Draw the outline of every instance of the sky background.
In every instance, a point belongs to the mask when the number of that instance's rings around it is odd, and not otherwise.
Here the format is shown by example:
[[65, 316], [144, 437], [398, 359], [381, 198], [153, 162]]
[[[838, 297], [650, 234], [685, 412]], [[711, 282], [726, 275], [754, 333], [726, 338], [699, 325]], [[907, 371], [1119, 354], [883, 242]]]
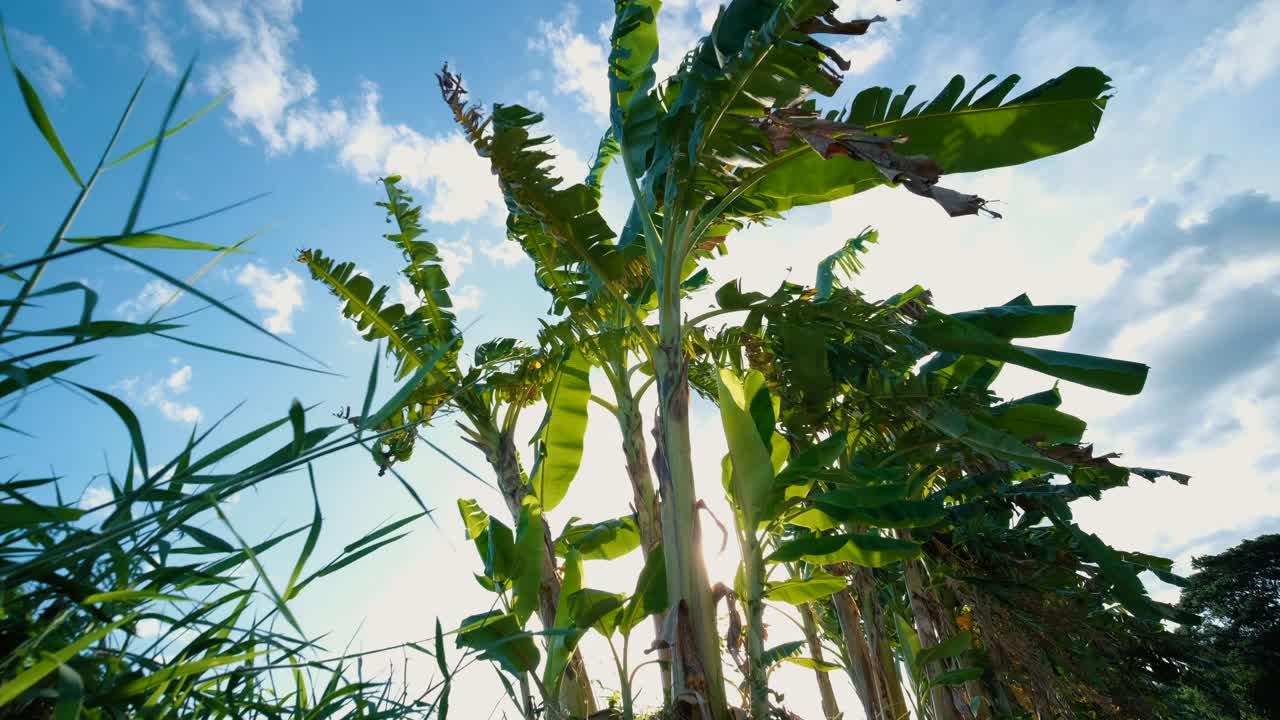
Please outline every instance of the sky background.
[[[1280, 272], [1277, 99], [1280, 95], [1280, 1], [958, 3], [889, 0], [841, 4], [841, 18], [884, 14], [868, 35], [836, 43], [854, 65], [840, 94], [819, 104], [836, 109], [867, 85], [918, 86], [917, 97], [932, 97], [952, 75], [1022, 74], [1023, 91], [1076, 65], [1098, 65], [1116, 86], [1096, 141], [1068, 154], [1023, 167], [951, 178], [948, 186], [998, 200], [1004, 220], [949, 219], [932, 203], [887, 187], [733, 235], [729, 255], [710, 266], [718, 283], [740, 276], [750, 289], [769, 290], [784, 278], [811, 283], [815, 263], [868, 224], [881, 232], [857, 287], [876, 298], [922, 283], [945, 311], [999, 304], [1024, 291], [1040, 304], [1078, 303], [1076, 330], [1046, 345], [1140, 361], [1153, 367], [1145, 393], [1136, 398], [1116, 397], [1064, 383], [1065, 408], [1091, 421], [1089, 437], [1130, 463], [1191, 473], [1191, 486], [1136, 484], [1075, 505], [1081, 522], [1117, 546], [1175, 557], [1184, 572], [1191, 558], [1280, 527]], [[154, 454], [174, 453], [195, 425], [206, 426], [243, 401], [222, 438], [281, 416], [293, 398], [318, 405], [313, 423], [361, 399], [373, 351], [339, 315], [336, 302], [295, 260], [299, 248], [319, 248], [394, 286], [398, 255], [385, 241], [377, 177], [396, 172], [426, 209], [429, 237], [441, 247], [468, 338], [532, 337], [547, 303], [515, 245], [505, 242], [497, 183], [452, 125], [432, 75], [445, 60], [464, 75], [475, 100], [522, 103], [545, 112], [565, 178], [580, 180], [606, 122], [608, 3], [497, 0], [489, 3], [308, 3], [292, 0], [51, 0], [1, 2], [15, 57], [38, 88], [67, 149], [83, 173], [97, 157], [134, 85], [149, 64], [154, 68], [121, 146], [132, 147], [154, 133], [183, 65], [198, 54], [192, 85], [178, 112], [183, 117], [230, 88], [228, 102], [167, 143], [140, 221], [145, 226], [187, 217], [266, 191], [269, 197], [181, 230], [183, 238], [226, 245], [259, 231], [245, 255], [229, 257], [200, 279], [200, 287], [331, 365], [340, 379], [238, 360], [155, 339], [125, 343], [67, 376], [127, 397], [138, 410]], [[330, 647], [367, 649], [428, 636], [438, 615], [446, 626], [489, 605], [470, 573], [479, 566], [453, 506], [457, 496], [473, 496], [497, 515], [506, 515], [498, 495], [423, 448], [402, 471], [436, 513], [438, 528], [421, 521], [412, 536], [300, 595], [297, 609], [309, 633], [330, 633]], [[128, 438], [110, 411], [56, 388], [18, 414], [35, 441], [0, 435], [6, 471], [62, 473], [67, 493], [101, 498], [103, 469], [123, 472]], [[15, 84], [8, 80], [0, 100], [0, 254], [21, 259], [40, 252], [76, 190], [26, 116]], [[413, 511], [412, 500], [355, 452], [316, 467], [327, 530], [314, 559], [329, 557], [371, 527]], [[629, 511], [615, 424], [593, 404], [586, 459], [569, 497], [550, 517], [556, 530], [573, 515], [599, 520]], [[46, 281], [82, 280], [100, 292], [99, 317], [143, 319], [170, 296], [170, 288], [116, 260], [88, 253], [53, 267]], [[256, 538], [309, 521], [311, 506], [304, 476], [289, 476], [240, 497], [229, 513], [241, 532]], [[71, 231], [84, 236], [118, 232], [144, 164], [135, 161], [106, 175]], [[660, 75], [669, 72], [715, 18], [715, 1], [676, 0], [662, 9]], [[704, 496], [721, 509], [718, 462], [724, 449], [714, 408], [694, 400], [694, 445]], [[295, 362], [287, 349], [213, 312], [203, 312], [186, 335]], [[467, 717], [486, 717], [502, 693], [487, 668], [461, 677], [454, 704]], [[778, 677], [790, 707], [804, 717], [820, 716], [809, 670], [788, 667]], [[631, 588], [640, 559], [587, 565], [587, 585], [621, 591]], [[483, 475], [483, 460], [445, 422], [428, 435]], [[194, 273], [209, 257], [153, 250], [145, 258], [182, 278]], [[1046, 388], [1048, 380], [1008, 371], [996, 387], [1006, 397]], [[607, 179], [605, 213], [616, 222], [626, 214], [627, 195], [615, 170]], [[603, 645], [589, 637], [586, 647], [594, 678], [616, 687]], [[731, 581], [736, 552], [708, 556], [715, 578]], [[834, 676], [847, 716], [857, 713], [847, 679]], [[271, 566], [285, 573], [296, 549], [284, 545]], [[659, 697], [654, 677], [642, 677], [642, 705]], [[525, 412], [520, 437], [529, 438], [542, 412]], [[171, 311], [197, 310], [199, 300], [182, 296]], [[775, 639], [791, 633], [787, 619], [774, 617]], [[72, 305], [50, 302], [45, 312], [69, 315]], [[420, 682], [431, 666], [413, 664], [411, 682]], [[365, 666], [388, 667], [401, 657], [384, 655]]]

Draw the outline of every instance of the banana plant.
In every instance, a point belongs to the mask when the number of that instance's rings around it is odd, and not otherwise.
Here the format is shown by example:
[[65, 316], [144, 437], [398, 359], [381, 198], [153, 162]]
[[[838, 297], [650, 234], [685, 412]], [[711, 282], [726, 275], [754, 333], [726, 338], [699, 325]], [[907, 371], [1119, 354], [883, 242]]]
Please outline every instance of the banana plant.
[[[469, 539], [474, 543], [484, 564], [484, 573], [475, 576], [483, 587], [496, 595], [499, 608], [465, 618], [457, 630], [456, 645], [479, 652], [478, 659], [492, 661], [500, 670], [515, 677], [521, 690], [519, 704], [526, 719], [535, 717], [529, 678], [535, 677], [541, 656], [525, 626], [540, 603], [543, 542], [543, 523], [540, 506], [534, 496], [526, 496], [515, 533], [498, 519], [486, 514], [475, 500], [459, 499], [458, 505]], [[544, 706], [553, 711], [558, 705], [558, 699], [539, 684]]]
[[[563, 498], [580, 465], [590, 383], [581, 355], [570, 352], [546, 354], [505, 337], [477, 345], [471, 367], [464, 369], [458, 362], [462, 340], [447, 290], [449, 285], [436, 246], [422, 238], [421, 209], [399, 186], [398, 175], [382, 179], [388, 200], [380, 203], [397, 231], [383, 236], [400, 250], [406, 265], [402, 272], [421, 304], [410, 313], [400, 304], [387, 304], [389, 289], [356, 272], [353, 263], [338, 263], [317, 250], [302, 250], [298, 260], [343, 303], [342, 311], [368, 341], [385, 341], [388, 354], [395, 360], [398, 379], [405, 380], [396, 396], [399, 402], [372, 429], [380, 431], [370, 453], [384, 471], [410, 456], [421, 437], [420, 430], [443, 410], [455, 410], [466, 419], [459, 425], [467, 442], [483, 453], [514, 522], [520, 520], [534, 498], [540, 513], [552, 511]], [[525, 570], [539, 573], [536, 610], [544, 627], [552, 627], [560, 592], [553, 538], [543, 522], [538, 565]], [[548, 404], [548, 415], [534, 437], [535, 463], [529, 475], [523, 470], [514, 434], [521, 412], [541, 398]], [[581, 655], [574, 654], [568, 672], [573, 679], [575, 705], [567, 710], [577, 718], [595, 712], [594, 698]], [[357, 418], [352, 421], [361, 426], [369, 424]]]
[[[1095, 638], [1102, 628], [1126, 627], [1122, 640], [1099, 652], [1119, 662], [1125, 651], [1153, 657], [1150, 648], [1171, 645], [1158, 623], [1190, 621], [1149, 598], [1136, 576], [1145, 569], [1168, 576], [1168, 561], [1115, 551], [1071, 522], [1068, 503], [1123, 484], [1131, 477], [1188, 479], [1178, 473], [1117, 466], [1082, 444], [1085, 423], [1059, 410], [1058, 389], [1003, 403], [989, 390], [1004, 361], [1115, 392], [1139, 391], [1147, 369], [1135, 363], [1022, 348], [1013, 339], [1064, 333], [1072, 326], [1074, 307], [1036, 306], [1023, 295], [1003, 306], [947, 315], [930, 308], [929, 294], [917, 288], [877, 304], [831, 282], [823, 293], [802, 291], [789, 303], [731, 287], [719, 294], [722, 303], [749, 306], [748, 334], [734, 328], [738, 342], [702, 364], [753, 368], [742, 379], [722, 369], [720, 402], [734, 473], [728, 485], [738, 507], [768, 508], [762, 519], [787, 525], [768, 562], [798, 565], [823, 583], [822, 570], [849, 576], [862, 608], [850, 608], [842, 586], [831, 597], [846, 644], [845, 658], [869, 717], [894, 716], [905, 709], [897, 667], [906, 667], [923, 713], [939, 719], [1091, 707], [1094, 712], [1134, 707], [1151, 698], [1174, 653], [1122, 674], [1084, 667], [1079, 649], [1013, 619], [1044, 615], [1045, 607], [1072, 608], [1084, 622], [1064, 635]], [[1056, 558], [1041, 578], [1022, 578], [1017, 606], [992, 586], [1013, 567], [1042, 567], [1028, 560], [1034, 546]], [[1011, 659], [1030, 651], [1023, 632], [1041, 639], [1031, 666], [1046, 670], [1036, 678]], [[1022, 563], [991, 561], [985, 549], [1018, 543]], [[745, 540], [743, 553], [749, 599], [760, 580]], [[759, 511], [746, 514], [742, 527], [760, 529]], [[988, 559], [981, 573], [966, 559], [971, 553]], [[1037, 609], [1031, 598], [1061, 598]], [[975, 627], [984, 633], [981, 650], [973, 640]], [[898, 660], [884, 658], [896, 641]], [[769, 487], [771, 500], [761, 504], [762, 490]]]
[[[547, 669], [548, 678], [554, 678], [557, 670], [563, 666], [565, 655], [588, 630], [594, 629], [605, 637], [617, 670], [623, 719], [632, 720], [635, 716], [633, 690], [636, 671], [644, 665], [662, 660], [652, 660], [633, 667], [630, 663], [630, 640], [634, 628], [647, 617], [662, 615], [667, 608], [667, 603], [662, 549], [659, 545], [647, 553], [645, 564], [630, 595], [582, 587], [582, 554], [572, 549], [566, 558], [565, 577], [566, 589], [557, 613], [556, 627], [566, 633], [552, 643]], [[660, 633], [652, 650], [671, 643]], [[621, 638], [621, 648], [615, 638]]]
[[776, 217], [791, 207], [826, 202], [881, 185], [900, 185], [941, 205], [951, 216], [985, 211], [985, 201], [937, 185], [942, 172], [966, 172], [1018, 164], [1073, 148], [1091, 140], [1104, 106], [1108, 79], [1098, 70], [1079, 68], [1006, 102], [1017, 78], [1009, 78], [978, 96], [990, 77], [963, 98], [963, 80], [953, 80], [937, 98], [908, 109], [910, 89], [896, 96], [880, 87], [859, 94], [851, 107], [821, 115], [810, 95], [831, 96], [840, 87], [842, 59], [818, 38], [825, 35], [862, 35], [877, 19], [841, 21], [831, 0], [734, 1], [724, 7], [711, 31], [686, 58], [674, 76], [658, 84], [652, 67], [658, 53], [657, 0], [618, 1], [609, 63], [610, 125], [635, 203], [625, 228], [615, 233], [594, 210], [594, 195], [587, 183], [561, 188], [544, 166], [550, 157], [532, 128], [541, 117], [519, 106], [495, 106], [491, 116], [466, 102], [461, 82], [447, 70], [439, 76], [443, 96], [479, 153], [490, 162], [512, 215], [509, 225], [545, 238], [551, 263], [539, 269], [539, 281], [560, 283], [584, 301], [592, 292], [611, 295], [632, 318], [639, 316], [641, 288], [651, 282], [656, 298], [657, 332], [634, 322], [632, 327], [655, 373], [659, 410], [655, 464], [672, 612], [687, 607], [691, 665], [673, 664], [673, 697], [690, 708], [703, 706], [718, 720], [727, 716], [711, 589], [700, 556], [688, 423], [688, 360], [681, 288], [693, 253], [722, 245], [728, 232], [746, 222]]

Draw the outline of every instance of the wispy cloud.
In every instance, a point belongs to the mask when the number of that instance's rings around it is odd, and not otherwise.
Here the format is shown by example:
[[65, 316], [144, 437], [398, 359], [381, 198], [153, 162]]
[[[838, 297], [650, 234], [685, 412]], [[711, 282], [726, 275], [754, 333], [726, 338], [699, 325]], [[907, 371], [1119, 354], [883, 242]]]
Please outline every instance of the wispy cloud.
[[193, 372], [190, 365], [183, 365], [168, 376], [165, 381], [166, 387], [173, 392], [178, 394], [185, 393], [190, 387], [190, 383]]
[[500, 239], [481, 247], [481, 252], [493, 262], [506, 267], [512, 267], [525, 261], [527, 257], [517, 242]]
[[576, 30], [577, 10], [574, 5], [568, 5], [562, 17], [554, 21], [544, 20], [539, 22], [535, 39], [530, 41], [530, 48], [546, 53], [552, 61], [556, 94], [574, 96], [580, 109], [603, 123], [608, 117], [610, 103], [608, 85], [607, 44], [598, 38], [592, 38]]
[[485, 294], [482, 288], [474, 285], [462, 285], [456, 287], [451, 294], [453, 302], [453, 309], [458, 312], [461, 312], [478, 309], [482, 304]]
[[150, 280], [140, 290], [137, 295], [118, 304], [115, 309], [116, 314], [129, 321], [138, 321], [149, 315], [170, 301], [178, 291], [175, 287], [161, 280]]
[[301, 278], [287, 268], [279, 272], [273, 272], [255, 263], [248, 263], [241, 268], [234, 279], [237, 284], [249, 289], [255, 306], [267, 313], [263, 324], [273, 333], [288, 334], [293, 332], [293, 313], [303, 306], [303, 288]]
[[177, 74], [177, 65], [174, 52], [169, 38], [172, 31], [169, 25], [162, 6], [159, 0], [148, 0], [141, 26], [143, 41], [143, 49], [146, 59], [162, 71], [171, 76]]
[[73, 72], [69, 61], [63, 53], [53, 46], [42, 36], [25, 32], [16, 28], [10, 28], [6, 31], [13, 42], [18, 54], [31, 62], [26, 68], [29, 74], [35, 78], [35, 82], [50, 95], [56, 98], [60, 98], [65, 95], [67, 84], [72, 81]]
[[[1155, 451], [1192, 447], [1208, 441], [1220, 444], [1244, 425], [1236, 398], [1258, 398], [1280, 389], [1273, 379], [1280, 364], [1280, 296], [1274, 289], [1280, 277], [1280, 252], [1274, 245], [1274, 228], [1280, 221], [1280, 202], [1258, 191], [1235, 194], [1192, 222], [1183, 222], [1184, 210], [1175, 202], [1163, 201], [1147, 209], [1140, 219], [1105, 240], [1098, 259], [1123, 262], [1123, 275], [1094, 306], [1109, 308], [1109, 313], [1090, 313], [1076, 333], [1075, 341], [1086, 347], [1106, 347], [1109, 355], [1150, 359], [1154, 367], [1148, 389], [1117, 422]], [[1280, 434], [1280, 414], [1271, 419], [1272, 431]]]
[[492, 217], [495, 221], [505, 216], [505, 206], [496, 182], [487, 166], [459, 131], [436, 136], [426, 136], [405, 125], [385, 122], [380, 111], [380, 91], [375, 83], [365, 82], [362, 107], [339, 146], [339, 161], [361, 177], [370, 178], [392, 173], [402, 176], [406, 184], [418, 190], [431, 190], [431, 198], [426, 210], [427, 217], [437, 221], [454, 222]]
[[89, 485], [81, 495], [78, 502], [78, 508], [82, 510], [90, 510], [111, 501], [113, 498], [112, 492], [108, 489], [97, 485]]
[[1212, 36], [1201, 49], [1196, 58], [1196, 63], [1208, 69], [1210, 84], [1213, 88], [1233, 90], [1254, 86], [1275, 71], [1280, 64], [1280, 3], [1273, 0], [1261, 0], [1240, 14], [1236, 22], [1227, 32]]
[[322, 97], [314, 72], [294, 57], [299, 35], [296, 20], [302, 4], [295, 0], [188, 0], [182, 8], [148, 0], [144, 8], [124, 0], [85, 0], [80, 12], [87, 26], [108, 11], [136, 19], [146, 57], [167, 72], [176, 72], [174, 52], [166, 37], [177, 20], [166, 13], [186, 12], [181, 21], [226, 49], [221, 55], [214, 51], [212, 65], [202, 84], [210, 93], [232, 92], [226, 106], [232, 125], [246, 142], [261, 142], [270, 155], [284, 154], [298, 150], [333, 152], [339, 164], [365, 180], [389, 174], [400, 174], [408, 187], [431, 194], [426, 216], [434, 221], [451, 223], [489, 218], [498, 224], [505, 216], [505, 207], [490, 169], [458, 131], [429, 136], [404, 125], [382, 119], [378, 84], [366, 81], [357, 101]]
[[302, 3], [280, 0], [225, 2], [212, 2], [208, 0], [188, 0], [187, 7], [197, 26], [210, 35], [231, 42], [233, 49], [228, 57], [216, 62], [206, 81], [210, 92], [220, 92], [231, 87], [232, 93], [228, 107], [236, 125], [252, 127], [272, 152], [282, 152], [292, 149], [286, 127], [292, 114], [316, 112], [313, 98], [319, 85], [310, 70], [294, 63], [292, 46], [299, 35], [294, 20]]
[[108, 18], [115, 14], [132, 15], [135, 11], [133, 0], [76, 0], [75, 6], [81, 22], [86, 28], [92, 27], [97, 20]]
[[157, 381], [138, 376], [128, 377], [120, 381], [117, 385], [130, 399], [144, 406], [158, 409], [167, 420], [183, 423], [195, 423], [201, 421], [203, 414], [199, 407], [193, 404], [183, 402], [176, 397], [189, 391], [193, 372], [191, 366], [184, 364], [174, 370], [164, 378]]

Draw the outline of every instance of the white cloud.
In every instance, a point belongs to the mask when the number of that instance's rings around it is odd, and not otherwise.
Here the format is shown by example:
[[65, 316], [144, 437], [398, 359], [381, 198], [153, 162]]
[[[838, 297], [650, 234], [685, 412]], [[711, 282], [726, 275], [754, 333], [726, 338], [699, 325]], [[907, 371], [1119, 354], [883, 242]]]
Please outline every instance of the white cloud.
[[[850, 63], [849, 75], [856, 75], [866, 72], [886, 58], [891, 54], [893, 43], [889, 37], [883, 34], [870, 36], [870, 32], [868, 36], [852, 37], [836, 44], [834, 48], [841, 56], [845, 60]], [[871, 32], [876, 33], [875, 28]]]
[[610, 104], [607, 73], [607, 45], [576, 31], [577, 8], [570, 4], [562, 18], [556, 21], [540, 21], [536, 35], [539, 39], [530, 41], [531, 48], [545, 52], [552, 60], [557, 94], [574, 96], [580, 109], [602, 122], [607, 120]]
[[256, 307], [268, 313], [264, 321], [265, 328], [275, 333], [288, 334], [293, 332], [292, 318], [294, 311], [303, 306], [303, 293], [301, 279], [292, 271], [285, 269], [278, 273], [274, 273], [254, 263], [244, 265], [234, 279], [236, 283], [249, 289]]
[[458, 282], [466, 268], [473, 260], [474, 252], [469, 235], [464, 235], [463, 239], [454, 241], [450, 240], [437, 240], [436, 244], [441, 261], [442, 268], [446, 276], [454, 283]]
[[172, 373], [166, 378], [165, 385], [173, 392], [179, 394], [186, 392], [190, 387], [190, 382], [193, 372], [190, 365], [184, 365]]
[[189, 423], [198, 423], [204, 415], [198, 406], [178, 400], [174, 397], [186, 393], [190, 388], [192, 372], [190, 365], [184, 365], [159, 382], [136, 376], [126, 378], [120, 381], [116, 387], [123, 391], [130, 399], [145, 406], [157, 409], [167, 419], [174, 422]]
[[119, 13], [131, 16], [135, 10], [131, 0], [78, 0], [76, 8], [81, 21], [86, 28], [91, 27], [98, 18], [100, 11], [108, 16], [113, 13]]
[[453, 309], [458, 312], [478, 309], [481, 305], [485, 294], [481, 288], [474, 285], [464, 285], [452, 287], [450, 295], [453, 302]]
[[145, 0], [145, 7], [140, 14], [136, 0], [77, 0], [76, 7], [83, 28], [91, 31], [100, 19], [105, 24], [117, 15], [139, 20], [138, 27], [141, 37], [140, 47], [144, 58], [167, 75], [177, 75], [177, 65], [173, 49], [169, 39], [175, 32], [175, 28], [168, 20], [165, 4], [160, 0]]
[[82, 510], [90, 510], [113, 500], [113, 493], [107, 488], [95, 485], [89, 485], [83, 492], [78, 502], [78, 508]]
[[[851, 66], [847, 74], [853, 76], [867, 72], [892, 55], [893, 50], [901, 41], [903, 19], [914, 16], [919, 8], [919, 4], [913, 0], [902, 2], [895, 0], [868, 0], [854, 3], [841, 3], [840, 14], [841, 19], [869, 19], [877, 16], [885, 18], [884, 22], [873, 24], [869, 32], [861, 36], [844, 37], [831, 45]], [[956, 71], [955, 58], [948, 58], [946, 65], [949, 71]]]
[[[422, 302], [414, 290], [412, 285], [408, 281], [401, 279], [398, 284], [397, 290], [399, 303], [404, 306], [406, 312], [411, 313], [420, 307]], [[343, 316], [343, 322], [350, 323]]]
[[1275, 0], [1260, 0], [1233, 17], [1231, 24], [1203, 34], [1204, 40], [1199, 46], [1174, 59], [1171, 68], [1160, 73], [1159, 89], [1147, 107], [1144, 119], [1151, 124], [1171, 123], [1182, 111], [1198, 106], [1203, 97], [1211, 93], [1223, 93], [1227, 96], [1235, 96], [1252, 89], [1273, 74], [1280, 63], [1280, 3]]
[[178, 289], [161, 280], [150, 280], [144, 285], [137, 295], [118, 304], [115, 310], [116, 314], [129, 321], [138, 321], [170, 302], [173, 297], [178, 293]]
[[370, 178], [388, 174], [400, 174], [406, 184], [420, 191], [431, 190], [432, 196], [426, 210], [428, 219], [445, 222], [475, 220], [488, 216], [496, 221], [505, 216], [505, 205], [487, 163], [477, 156], [474, 149], [460, 132], [454, 131], [441, 136], [428, 137], [403, 124], [388, 124], [382, 119], [379, 107], [380, 97], [378, 85], [365, 81], [363, 106], [342, 141], [339, 150], [339, 161], [361, 177]]
[[1198, 64], [1208, 68], [1210, 85], [1216, 89], [1236, 91], [1256, 85], [1273, 72], [1280, 63], [1280, 3], [1275, 0], [1261, 0], [1241, 14], [1235, 25], [1225, 33], [1214, 35], [1201, 50], [1197, 59]]
[[144, 618], [137, 622], [135, 630], [138, 637], [144, 638], [157, 637], [165, 627], [159, 620], [152, 618]]
[[481, 247], [481, 252], [492, 261], [505, 267], [512, 267], [528, 259], [523, 250], [516, 242], [503, 239], [499, 239], [490, 244], [485, 245]]
[[335, 101], [327, 110], [315, 104], [307, 105], [288, 114], [284, 121], [283, 137], [286, 147], [301, 147], [307, 150], [314, 150], [331, 144], [343, 138], [349, 129], [349, 120], [347, 112]]
[[20, 57], [25, 56], [33, 62], [24, 68], [51, 97], [60, 98], [65, 94], [67, 84], [72, 80], [72, 69], [69, 61], [63, 53], [53, 46], [42, 36], [25, 32], [16, 28], [9, 28], [7, 32], [17, 50]]
[[[465, 234], [461, 240], [437, 240], [436, 244], [441, 260], [442, 268], [451, 283], [449, 293], [453, 303], [453, 311], [458, 312], [478, 309], [482, 304], [485, 294], [482, 288], [471, 284], [460, 284], [461, 279], [474, 257], [474, 247], [469, 234]], [[402, 281], [399, 290], [402, 301], [406, 298], [406, 294], [412, 295], [411, 288]], [[420, 303], [413, 297], [416, 307]]]
[[205, 0], [188, 0], [187, 5], [191, 15], [205, 32], [233, 43], [234, 49], [230, 56], [214, 67], [207, 79], [207, 87], [214, 93], [231, 88], [232, 94], [228, 106], [236, 124], [250, 126], [261, 136], [270, 152], [285, 152], [300, 144], [304, 146], [331, 130], [334, 123], [345, 121], [345, 115], [336, 115], [317, 108], [314, 96], [319, 85], [310, 70], [294, 64], [291, 47], [299, 34], [293, 20], [302, 3], [289, 0], [241, 1], [216, 3]]
[[717, 0], [678, 0], [665, 3], [658, 16], [659, 38], [659, 55], [654, 67], [656, 79], [661, 82], [674, 73], [686, 54], [693, 49], [699, 39], [709, 31], [714, 21], [719, 4]]
[[[531, 89], [526, 93], [524, 105], [533, 110], [544, 113], [549, 109], [551, 102], [544, 93]], [[531, 80], [536, 81], [536, 78], [531, 77]]]
[[169, 41], [171, 30], [167, 25], [161, 4], [158, 0], [149, 0], [141, 28], [143, 39], [144, 55], [148, 60], [165, 73], [171, 76], [177, 74], [177, 65], [173, 49]]
[[[233, 127], [249, 130], [244, 139], [257, 135], [270, 155], [300, 150], [336, 150], [338, 163], [365, 179], [397, 173], [411, 189], [432, 192], [425, 213], [430, 220], [450, 223], [490, 217], [497, 224], [505, 217], [505, 206], [489, 168], [459, 131], [428, 137], [403, 124], [387, 124], [380, 114], [378, 85], [365, 81], [361, 98], [353, 107], [337, 98], [321, 99], [316, 75], [295, 60], [294, 46], [300, 36], [295, 21], [302, 4], [296, 0], [186, 0], [187, 19], [208, 38], [229, 44], [231, 50], [215, 63], [205, 79], [206, 90], [216, 93], [231, 90], [227, 105]], [[173, 52], [166, 39], [169, 23], [156, 0], [150, 0], [140, 23], [146, 57], [170, 74], [176, 70]], [[117, 0], [85, 0], [86, 13], [108, 8], [136, 16], [136, 6]]]

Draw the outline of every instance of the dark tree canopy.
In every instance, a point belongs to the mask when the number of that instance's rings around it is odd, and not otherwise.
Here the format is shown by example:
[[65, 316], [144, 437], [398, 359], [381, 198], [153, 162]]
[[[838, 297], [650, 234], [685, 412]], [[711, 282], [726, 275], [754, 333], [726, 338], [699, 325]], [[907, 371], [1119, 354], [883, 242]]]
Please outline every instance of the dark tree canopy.
[[[1248, 540], [1219, 554], [1195, 558], [1192, 563], [1195, 571], [1182, 595], [1181, 608], [1202, 616], [1203, 624], [1186, 629], [1190, 635], [1204, 645], [1214, 668], [1209, 677], [1215, 687], [1198, 688], [1228, 708], [1237, 701], [1248, 700], [1259, 717], [1280, 719], [1280, 534], [1271, 534]], [[1225, 693], [1234, 697], [1220, 699]]]

